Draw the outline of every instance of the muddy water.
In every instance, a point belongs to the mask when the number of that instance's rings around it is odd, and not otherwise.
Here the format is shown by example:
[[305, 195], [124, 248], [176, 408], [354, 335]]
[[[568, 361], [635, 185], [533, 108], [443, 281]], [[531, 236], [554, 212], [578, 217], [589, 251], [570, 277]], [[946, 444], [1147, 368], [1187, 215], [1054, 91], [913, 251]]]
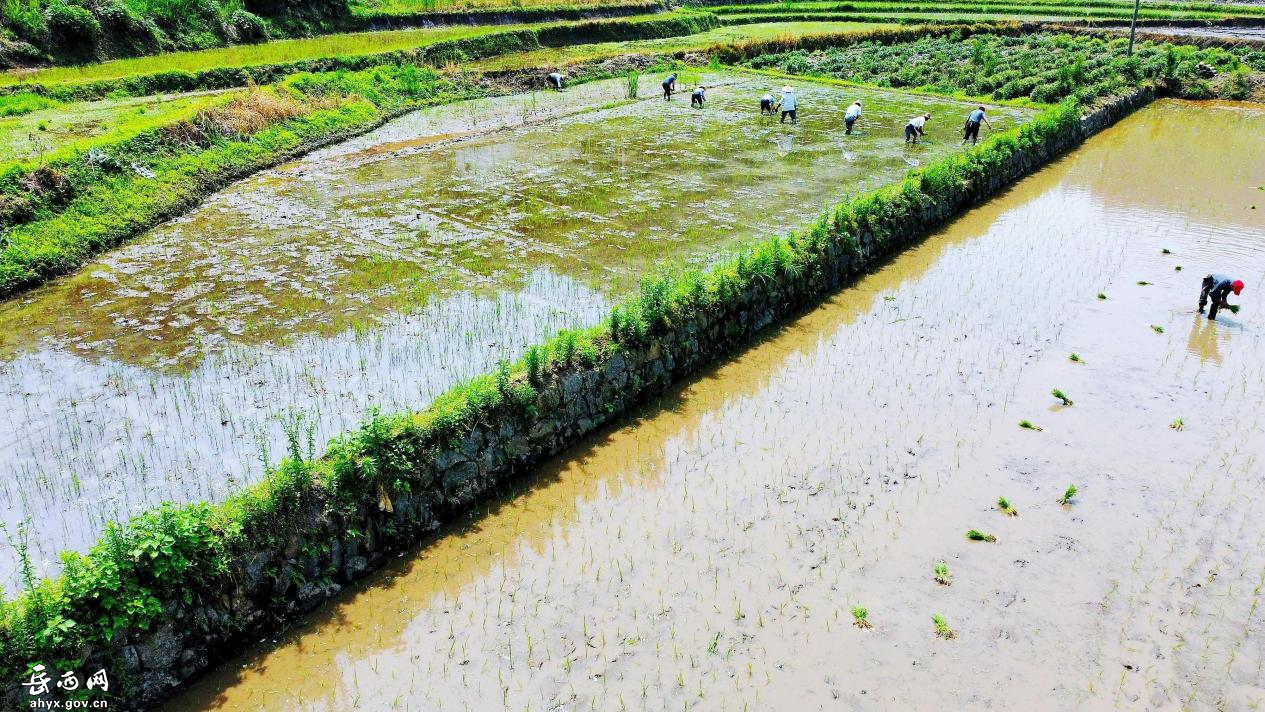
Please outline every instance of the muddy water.
[[[531, 482], [282, 636], [232, 662], [169, 705], [172, 710], [795, 709], [1251, 709], [1265, 700], [1265, 627], [1257, 605], [1265, 579], [1262, 407], [1265, 396], [1265, 331], [1251, 290], [1242, 314], [1209, 322], [1193, 312], [1199, 276], [1211, 269], [1236, 271], [1254, 289], [1265, 277], [1265, 164], [1265, 112], [1256, 107], [1161, 102], [1132, 117], [900, 257], [865, 280], [616, 430], [571, 450]], [[931, 615], [942, 614], [957, 637], [936, 638]], [[852, 626], [853, 605], [867, 606], [872, 630]], [[967, 541], [969, 527], [995, 534], [997, 544]], [[1081, 489], [1069, 507], [1055, 503], [1069, 483]], [[948, 587], [932, 580], [939, 560], [950, 567]], [[1009, 518], [994, 507], [1002, 495], [1020, 512]], [[1057, 386], [1074, 401], [1066, 408], [1049, 395]], [[1044, 430], [1019, 429], [1022, 418]]]
[[[56, 551], [88, 544], [105, 523], [160, 500], [218, 499], [280, 457], [291, 412], [302, 413], [318, 444], [359, 422], [371, 405], [390, 410], [421, 406], [458, 379], [479, 373], [563, 326], [595, 322], [641, 274], [666, 257], [707, 260], [743, 241], [801, 225], [842, 195], [896, 179], [910, 167], [957, 149], [947, 126], [940, 140], [907, 150], [896, 138], [907, 117], [926, 108], [947, 116], [964, 113], [961, 103], [880, 92], [854, 92], [803, 83], [801, 123], [795, 128], [757, 117], [756, 107], [768, 81], [730, 75], [685, 76], [714, 86], [706, 111], [691, 111], [687, 98], [656, 100], [657, 77], [644, 78], [640, 101], [628, 102], [623, 81], [584, 85], [565, 92], [476, 101], [415, 114], [363, 137], [234, 185], [183, 219], [169, 223], [63, 280], [0, 307], [0, 454], [7, 476], [0, 479], [5, 523], [30, 518], [36, 564], [51, 572]], [[856, 95], [866, 100], [865, 133], [845, 138], [840, 130], [840, 110]], [[1001, 125], [1023, 119], [1024, 112], [1002, 110]]]

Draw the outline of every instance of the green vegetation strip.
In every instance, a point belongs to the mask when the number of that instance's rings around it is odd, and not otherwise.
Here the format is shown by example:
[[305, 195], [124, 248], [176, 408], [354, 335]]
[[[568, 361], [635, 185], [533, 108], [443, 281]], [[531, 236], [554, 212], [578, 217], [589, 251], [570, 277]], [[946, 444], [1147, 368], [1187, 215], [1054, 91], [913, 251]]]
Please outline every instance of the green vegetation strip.
[[[1044, 8], [1048, 14], [1079, 16], [1090, 8], [1113, 9], [1131, 14], [1134, 3], [1121, 0], [961, 0], [957, 2], [931, 3], [920, 0], [893, 1], [889, 0], [854, 0], [850, 2], [837, 2], [821, 0], [809, 0], [801, 2], [782, 2], [778, 3], [760, 2], [720, 4], [706, 4], [707, 9], [718, 14], [769, 12], [851, 11], [858, 9], [892, 11], [927, 11], [946, 12], [963, 7], [979, 8], [989, 12], [1007, 12], [1011, 8]], [[1194, 13], [1222, 17], [1239, 16], [1244, 17], [1265, 16], [1265, 7], [1214, 3], [1148, 2], [1140, 9], [1144, 12]]]
[[[582, 43], [662, 38], [694, 34], [712, 29], [719, 25], [717, 18], [710, 13], [682, 12], [662, 16], [556, 24], [486, 33], [486, 28], [461, 28], [454, 31], [473, 35], [432, 42], [433, 35], [423, 34], [423, 46], [385, 51], [370, 51], [275, 62], [270, 61], [234, 66], [237, 61], [254, 61], [271, 53], [242, 49], [231, 53], [217, 52], [204, 58], [214, 66], [196, 70], [150, 71], [162, 63], [160, 58], [134, 62], [143, 73], [85, 81], [12, 84], [0, 90], [36, 94], [60, 101], [79, 101], [121, 96], [137, 96], [241, 87], [251, 84], [269, 84], [291, 74], [302, 72], [357, 71], [384, 64], [419, 64], [441, 66], [513, 52]], [[371, 34], [357, 36], [366, 42], [362, 49], [371, 50], [376, 38]], [[61, 77], [68, 70], [58, 70]]]
[[[122, 647], [160, 629], [168, 637], [187, 633], [172, 626], [173, 611], [216, 611], [236, 598], [248, 580], [275, 581], [264, 588], [300, 596], [329, 588], [330, 579], [349, 556], [341, 542], [335, 558], [334, 541], [365, 541], [367, 546], [402, 550], [423, 531], [426, 520], [415, 513], [419, 502], [430, 502], [441, 515], [466, 506], [489, 485], [469, 485], [494, 475], [471, 461], [476, 457], [506, 458], [505, 453], [470, 442], [476, 433], [502, 434], [508, 451], [519, 452], [514, 433], [536, 433], [561, 418], [549, 394], [584, 393], [642, 363], [652, 380], [642, 380], [635, 369], [597, 421], [581, 421], [568, 442], [686, 374], [689, 365], [673, 366], [671, 349], [686, 359], [695, 340], [711, 347], [694, 361], [694, 368], [834, 288], [964, 208], [1083, 139], [1080, 105], [1070, 99], [1017, 129], [991, 136], [978, 147], [911, 172], [902, 182], [840, 203], [803, 232], [759, 242], [707, 270], [671, 269], [644, 281], [639, 294], [617, 306], [606, 321], [590, 329], [566, 331], [492, 374], [475, 378], [442, 395], [425, 410], [372, 419], [360, 429], [331, 443], [322, 457], [314, 457], [296, 428], [287, 457], [260, 482], [223, 503], [165, 506], [109, 528], [101, 541], [86, 554], [63, 554], [63, 574], [55, 581], [30, 581], [19, 598], [0, 607], [0, 674], [20, 681], [36, 661], [71, 670], [89, 659], [128, 669]], [[257, 634], [262, 618], [220, 621], [198, 613], [201, 627], [222, 631], [221, 642]], [[286, 550], [312, 565], [251, 572]], [[528, 463], [512, 455], [496, 476], [507, 477]], [[127, 700], [136, 683], [125, 674], [114, 693]], [[270, 609], [276, 616], [296, 613], [274, 594]], [[460, 467], [437, 461], [468, 448]], [[534, 462], [566, 443], [535, 450]]]

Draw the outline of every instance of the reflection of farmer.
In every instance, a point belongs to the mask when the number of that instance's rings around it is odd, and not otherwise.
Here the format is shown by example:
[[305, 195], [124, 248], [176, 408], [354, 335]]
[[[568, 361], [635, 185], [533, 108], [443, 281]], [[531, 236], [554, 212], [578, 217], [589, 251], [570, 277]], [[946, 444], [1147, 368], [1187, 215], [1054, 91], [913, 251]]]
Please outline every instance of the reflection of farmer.
[[793, 125], [797, 123], [797, 98], [791, 86], [785, 86], [782, 91], [782, 95], [778, 102], [778, 108], [780, 111], [780, 123], [784, 123], [788, 115], [791, 119]]
[[862, 104], [859, 99], [847, 108], [844, 115], [845, 129], [845, 134], [849, 135], [852, 134], [854, 125], [861, 115], [862, 111]]
[[677, 78], [677, 73], [671, 73], [663, 80], [662, 84], [665, 100], [670, 100], [672, 93], [675, 91]]
[[1244, 284], [1241, 280], [1236, 280], [1224, 275], [1214, 273], [1207, 276], [1203, 279], [1199, 302], [1198, 311], [1202, 313], [1206, 305], [1211, 301], [1211, 306], [1208, 313], [1208, 320], [1215, 320], [1218, 309], [1227, 308], [1237, 313], [1237, 307], [1228, 304], [1228, 294], [1232, 291], [1237, 297], [1241, 294]]
[[1196, 315], [1192, 318], [1192, 324], [1187, 346], [1187, 351], [1201, 360], [1210, 360], [1217, 364], [1221, 363], [1221, 356], [1217, 346], [1217, 327]]
[[691, 108], [697, 107], [698, 108], [703, 108], [705, 100], [705, 86], [699, 86], [692, 92], [691, 99]]
[[762, 116], [766, 114], [770, 115], [774, 115], [774, 108], [775, 100], [771, 92], [766, 92], [760, 101], [760, 112]]
[[916, 144], [919, 137], [925, 134], [924, 126], [927, 120], [931, 118], [931, 113], [927, 113], [909, 120], [905, 128], [905, 143], [912, 143]]
[[548, 75], [547, 78], [548, 85], [556, 91], [561, 91], [563, 83], [564, 75], [558, 72], [553, 72]]
[[970, 140], [974, 146], [977, 142], [981, 122], [987, 124], [991, 132], [992, 127], [985, 115], [985, 106], [980, 106], [969, 114], [965, 126], [963, 144]]

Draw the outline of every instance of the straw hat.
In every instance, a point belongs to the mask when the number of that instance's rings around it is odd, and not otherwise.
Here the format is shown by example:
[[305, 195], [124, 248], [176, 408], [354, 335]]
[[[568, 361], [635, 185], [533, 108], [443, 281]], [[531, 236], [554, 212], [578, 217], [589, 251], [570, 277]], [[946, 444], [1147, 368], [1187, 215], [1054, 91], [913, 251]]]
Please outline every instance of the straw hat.
[[792, 87], [788, 86], [784, 86], [782, 90], [784, 94], [785, 93], [791, 92], [793, 91]]

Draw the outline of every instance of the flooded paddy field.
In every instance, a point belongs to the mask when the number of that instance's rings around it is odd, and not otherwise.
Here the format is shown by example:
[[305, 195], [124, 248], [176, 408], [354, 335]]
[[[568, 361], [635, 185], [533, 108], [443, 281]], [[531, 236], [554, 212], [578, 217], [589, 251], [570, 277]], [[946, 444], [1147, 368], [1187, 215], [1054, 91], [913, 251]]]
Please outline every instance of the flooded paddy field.
[[[1162, 102], [1139, 112], [892, 261], [858, 284], [616, 428], [570, 450], [516, 491], [344, 595], [301, 625], [226, 665], [167, 706], [171, 710], [920, 709], [1253, 709], [1265, 702], [1265, 627], [1258, 605], [1265, 580], [1262, 407], [1265, 402], [1265, 325], [1246, 290], [1243, 313], [1210, 322], [1194, 311], [1200, 277], [1210, 270], [1234, 270], [1253, 290], [1265, 277], [1264, 111], [1257, 106]], [[866, 607], [870, 629], [853, 625], [853, 606]], [[932, 615], [941, 615], [954, 638], [937, 637]], [[971, 528], [997, 536], [993, 544], [966, 539]], [[1080, 489], [1068, 505], [1056, 503], [1071, 483]], [[1018, 516], [998, 511], [997, 498], [1006, 497]], [[1066, 407], [1050, 394], [1055, 387], [1074, 402]]]
[[[319, 444], [362, 421], [368, 408], [416, 409], [462, 378], [482, 373], [562, 327], [596, 322], [648, 270], [667, 257], [705, 263], [744, 241], [802, 226], [843, 195], [896, 180], [911, 167], [959, 149], [952, 133], [969, 106], [956, 101], [802, 83], [799, 126], [758, 117], [758, 99], [775, 81], [738, 74], [690, 75], [713, 86], [705, 111], [690, 110], [686, 96], [667, 103], [657, 96], [658, 77], [643, 78], [640, 101], [627, 101], [624, 81], [587, 84], [566, 91], [482, 100], [419, 112], [364, 136], [236, 184], [185, 217], [160, 227], [65, 278], [0, 306], [0, 455], [5, 471], [0, 487], [5, 524], [28, 520], [36, 565], [51, 573], [58, 550], [88, 546], [105, 524], [160, 501], [215, 500], [255, 477], [284, 451], [287, 427]], [[907, 149], [898, 138], [907, 118], [925, 110], [952, 119], [924, 145]], [[840, 112], [856, 97], [867, 103], [862, 134], [843, 136]], [[997, 128], [1025, 120], [1030, 111], [1000, 108]], [[12, 576], [14, 551], [4, 548], [4, 572]]]

